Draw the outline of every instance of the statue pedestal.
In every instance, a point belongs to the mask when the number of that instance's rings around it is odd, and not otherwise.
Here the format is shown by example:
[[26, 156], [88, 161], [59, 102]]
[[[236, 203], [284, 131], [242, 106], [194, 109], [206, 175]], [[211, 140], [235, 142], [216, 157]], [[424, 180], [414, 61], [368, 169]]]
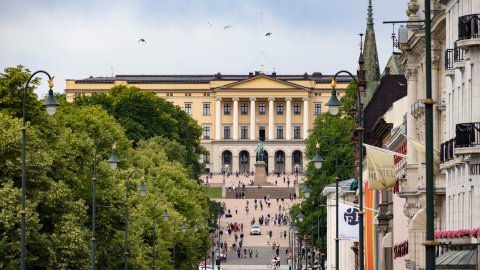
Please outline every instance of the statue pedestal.
[[254, 185], [263, 185], [267, 184], [266, 166], [265, 162], [261, 161], [259, 161], [254, 164], [255, 168], [254, 183]]

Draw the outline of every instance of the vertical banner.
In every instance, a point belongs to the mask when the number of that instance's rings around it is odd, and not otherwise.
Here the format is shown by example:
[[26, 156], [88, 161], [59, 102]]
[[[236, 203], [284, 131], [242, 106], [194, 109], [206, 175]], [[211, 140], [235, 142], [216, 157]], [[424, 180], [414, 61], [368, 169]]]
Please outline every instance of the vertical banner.
[[[379, 241], [375, 223], [375, 217], [376, 213], [370, 210], [366, 210], [364, 216], [364, 232], [365, 264], [365, 270], [378, 270]], [[364, 209], [368, 208], [371, 209], [377, 209], [379, 200], [379, 195], [380, 191], [369, 189], [370, 182], [366, 182], [364, 188]]]
[[359, 241], [359, 218], [358, 214], [359, 210], [357, 207], [345, 204], [346, 203], [339, 202], [339, 239], [346, 241]]

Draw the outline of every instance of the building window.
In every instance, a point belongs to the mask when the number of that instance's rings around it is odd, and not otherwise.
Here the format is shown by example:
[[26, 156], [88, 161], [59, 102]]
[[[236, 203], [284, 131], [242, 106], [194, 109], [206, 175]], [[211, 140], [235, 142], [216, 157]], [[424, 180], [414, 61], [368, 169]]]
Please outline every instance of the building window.
[[283, 130], [284, 132], [283, 126], [277, 126], [277, 139], [284, 139], [284, 135]]
[[259, 115], [265, 115], [266, 113], [266, 104], [264, 103], [259, 103]]
[[210, 126], [204, 126], [203, 129], [203, 139], [210, 139]]
[[204, 154], [203, 155], [203, 163], [208, 164], [210, 163], [210, 154], [208, 153]]
[[294, 126], [294, 139], [301, 139], [301, 126]]
[[314, 106], [314, 114], [317, 115], [321, 114], [321, 103], [315, 103]]
[[241, 126], [241, 139], [248, 139], [248, 126]]
[[191, 93], [187, 93], [189, 92], [185, 93], [185, 96], [191, 96]]
[[224, 115], [230, 115], [231, 111], [231, 107], [230, 103], [225, 103], [224, 106]]
[[204, 103], [203, 106], [203, 115], [210, 115], [211, 113], [210, 107], [210, 103]]
[[185, 112], [190, 115], [192, 114], [192, 103], [186, 103], [184, 104]]
[[210, 93], [203, 93], [203, 96], [210, 96]]
[[224, 126], [224, 139], [231, 139], [231, 127], [229, 126]]
[[296, 115], [300, 115], [301, 113], [301, 107], [300, 103], [294, 103], [294, 114]]
[[173, 96], [173, 93], [166, 93], [166, 96]]
[[277, 103], [277, 115], [283, 115], [284, 111], [284, 104], [282, 103]]
[[248, 104], [246, 103], [241, 103], [241, 115], [248, 115]]

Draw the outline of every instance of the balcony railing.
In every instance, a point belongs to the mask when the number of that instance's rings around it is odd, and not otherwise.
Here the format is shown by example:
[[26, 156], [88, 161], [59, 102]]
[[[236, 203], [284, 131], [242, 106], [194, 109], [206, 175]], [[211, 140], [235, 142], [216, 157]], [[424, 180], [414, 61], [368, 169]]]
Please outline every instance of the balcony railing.
[[474, 123], [467, 123], [457, 124], [456, 127], [455, 148], [480, 146], [480, 125], [479, 121]]
[[449, 161], [455, 158], [454, 154], [455, 140], [456, 139], [452, 139], [450, 140], [445, 142], [441, 144], [440, 155], [440, 159], [441, 163]]
[[449, 70], [453, 69], [453, 65], [454, 61], [453, 62], [454, 50], [452, 49], [446, 49], [445, 52], [445, 69], [448, 70]]
[[461, 49], [457, 47], [457, 42], [455, 42], [454, 45], [454, 63], [461, 62], [464, 60], [464, 54], [467, 52], [463, 49]]
[[461, 40], [468, 39], [479, 38], [480, 18], [480, 14], [469, 14], [471, 15], [467, 15], [459, 17], [458, 27], [459, 39]]

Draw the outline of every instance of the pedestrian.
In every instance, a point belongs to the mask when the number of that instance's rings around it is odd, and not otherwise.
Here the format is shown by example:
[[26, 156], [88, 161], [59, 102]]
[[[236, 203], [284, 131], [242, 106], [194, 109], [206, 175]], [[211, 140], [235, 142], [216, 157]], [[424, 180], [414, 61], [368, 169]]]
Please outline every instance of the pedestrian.
[[286, 229], [283, 234], [285, 239], [286, 239], [287, 235]]
[[239, 247], [237, 250], [237, 258], [240, 258], [241, 249]]
[[251, 260], [253, 256], [253, 252], [252, 249], [249, 249], [248, 253], [249, 251], [249, 257]]
[[240, 224], [240, 230], [242, 234], [243, 232], [243, 226], [244, 228], [243, 223]]
[[235, 207], [235, 214], [238, 214], [238, 207]]
[[259, 256], [259, 254], [257, 249], [255, 249], [255, 258], [259, 258], [258, 254]]
[[288, 188], [290, 184], [290, 180], [288, 180], [287, 182], [287, 186]]

